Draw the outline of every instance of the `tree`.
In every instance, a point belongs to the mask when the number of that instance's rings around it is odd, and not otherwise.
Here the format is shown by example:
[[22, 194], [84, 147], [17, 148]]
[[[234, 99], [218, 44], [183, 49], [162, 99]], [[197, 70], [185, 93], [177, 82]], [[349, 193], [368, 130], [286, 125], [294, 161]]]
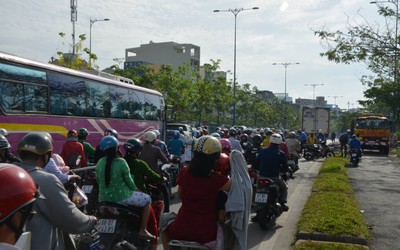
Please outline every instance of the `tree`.
[[363, 23], [347, 24], [347, 32], [340, 31], [330, 32], [326, 30], [315, 31], [315, 34], [320, 38], [326, 49], [321, 55], [331, 61], [348, 64], [353, 63], [365, 63], [373, 75], [362, 77], [361, 82], [370, 88], [363, 92], [368, 101], [360, 101], [359, 103], [370, 109], [377, 104], [381, 107], [385, 106], [391, 111], [390, 116], [399, 122], [400, 114], [400, 83], [398, 75], [398, 49], [397, 24], [398, 13], [389, 7], [379, 3], [378, 8], [378, 13], [385, 18], [385, 26], [371, 25], [365, 18]]

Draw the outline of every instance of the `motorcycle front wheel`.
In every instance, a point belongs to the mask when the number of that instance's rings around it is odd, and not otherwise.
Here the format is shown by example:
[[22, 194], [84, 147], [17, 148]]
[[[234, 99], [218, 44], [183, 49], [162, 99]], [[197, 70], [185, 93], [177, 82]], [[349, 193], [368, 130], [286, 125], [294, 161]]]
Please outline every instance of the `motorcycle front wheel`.
[[330, 152], [327, 152], [326, 156], [327, 158], [330, 157], [335, 157], [335, 153], [332, 151], [328, 151]]

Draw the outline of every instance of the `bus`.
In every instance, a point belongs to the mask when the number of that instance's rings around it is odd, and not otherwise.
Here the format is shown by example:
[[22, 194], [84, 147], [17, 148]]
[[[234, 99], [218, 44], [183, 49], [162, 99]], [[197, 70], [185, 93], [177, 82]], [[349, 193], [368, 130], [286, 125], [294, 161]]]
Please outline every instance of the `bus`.
[[389, 153], [390, 141], [390, 134], [391, 122], [387, 117], [382, 114], [362, 114], [357, 117], [355, 124], [354, 130], [361, 142], [361, 147], [364, 151], [364, 149], [378, 150], [382, 153], [386, 155]]
[[0, 128], [6, 129], [10, 134], [7, 138], [12, 146], [11, 150], [16, 151], [20, 139], [29, 132], [47, 132], [51, 134], [54, 142], [54, 153], [61, 153], [61, 149], [66, 140], [68, 130], [77, 130], [85, 127], [89, 133], [87, 140], [94, 147], [98, 145], [106, 129], [115, 129], [119, 134], [120, 143], [133, 136], [139, 138], [147, 131], [157, 129], [163, 134], [165, 130], [165, 104], [162, 94], [153, 90], [107, 78], [50, 64], [42, 63], [6, 53], [0, 51]]

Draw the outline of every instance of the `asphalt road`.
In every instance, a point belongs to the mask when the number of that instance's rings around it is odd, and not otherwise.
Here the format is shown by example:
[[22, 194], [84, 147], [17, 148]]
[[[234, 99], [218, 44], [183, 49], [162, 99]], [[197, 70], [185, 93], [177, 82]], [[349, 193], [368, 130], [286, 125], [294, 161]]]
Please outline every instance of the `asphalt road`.
[[[300, 160], [300, 170], [295, 173], [295, 179], [291, 179], [289, 183], [288, 206], [290, 207], [289, 211], [282, 214], [277, 220], [275, 228], [264, 231], [261, 230], [258, 224], [249, 222], [247, 249], [255, 250], [260, 249], [289, 250], [291, 245], [294, 243], [297, 224], [304, 206], [311, 192], [312, 185], [318, 172], [322, 162], [322, 160], [318, 160], [313, 162], [308, 162], [304, 160]], [[179, 210], [180, 204], [179, 200], [176, 198], [171, 201], [170, 211], [176, 212]], [[159, 244], [157, 249], [162, 249], [161, 243]]]
[[355, 168], [348, 168], [349, 179], [352, 186], [361, 211], [366, 221], [369, 225], [371, 229], [370, 231], [373, 237], [369, 245], [370, 249], [389, 250], [396, 250], [400, 249], [400, 191], [400, 160], [395, 156], [391, 155], [388, 157], [371, 152], [363, 156], [359, 166]]

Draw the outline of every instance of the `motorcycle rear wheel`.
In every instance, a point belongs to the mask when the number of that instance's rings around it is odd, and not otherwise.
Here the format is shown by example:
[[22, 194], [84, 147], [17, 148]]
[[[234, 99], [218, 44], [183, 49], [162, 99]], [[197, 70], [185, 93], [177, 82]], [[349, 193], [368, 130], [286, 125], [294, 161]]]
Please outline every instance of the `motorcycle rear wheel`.
[[267, 206], [265, 206], [257, 211], [257, 217], [258, 223], [259, 225], [262, 230], [266, 230], [271, 224], [272, 220], [272, 216], [268, 213], [268, 209]]
[[335, 157], [335, 153], [332, 151], [328, 151], [330, 152], [327, 152], [326, 156], [327, 158], [330, 157]]

